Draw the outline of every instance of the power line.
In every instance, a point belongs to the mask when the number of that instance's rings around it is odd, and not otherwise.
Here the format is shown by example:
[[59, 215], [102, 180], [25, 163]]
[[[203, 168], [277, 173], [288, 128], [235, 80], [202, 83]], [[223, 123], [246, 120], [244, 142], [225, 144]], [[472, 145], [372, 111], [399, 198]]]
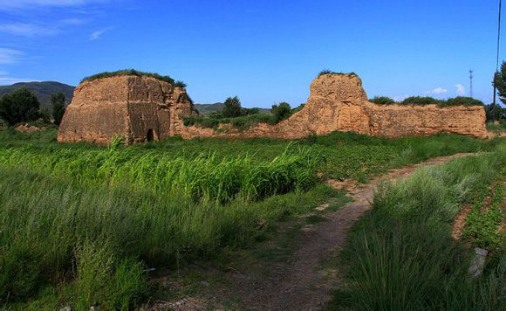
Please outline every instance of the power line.
[[501, 18], [502, 4], [502, 0], [499, 0], [499, 5], [498, 24], [498, 29], [497, 44], [496, 63], [496, 72], [498, 72], [499, 66], [499, 61], [500, 43], [501, 24]]

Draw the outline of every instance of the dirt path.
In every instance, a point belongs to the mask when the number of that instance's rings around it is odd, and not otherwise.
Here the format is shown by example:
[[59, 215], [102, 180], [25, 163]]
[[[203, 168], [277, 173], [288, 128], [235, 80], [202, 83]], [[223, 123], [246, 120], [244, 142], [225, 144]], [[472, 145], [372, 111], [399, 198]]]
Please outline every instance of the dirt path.
[[[468, 154], [455, 154], [457, 155], [435, 158], [419, 164], [407, 166], [393, 171], [357, 188], [351, 183], [341, 182], [329, 183], [352, 191], [353, 201], [335, 212], [324, 214], [329, 220], [321, 223], [303, 228], [297, 249], [289, 261], [275, 264], [267, 277], [259, 279], [252, 276], [242, 274], [236, 278], [231, 288], [234, 298], [241, 301], [240, 305], [249, 310], [320, 310], [329, 299], [329, 291], [339, 285], [339, 274], [335, 271], [329, 275], [329, 271], [322, 271], [322, 261], [336, 256], [345, 245], [347, 232], [365, 211], [371, 208], [371, 202], [379, 180], [394, 180], [406, 177], [421, 166], [441, 164], [449, 161], [455, 158], [470, 155]], [[183, 303], [172, 308], [181, 310], [188, 309], [195, 309], [195, 305]]]

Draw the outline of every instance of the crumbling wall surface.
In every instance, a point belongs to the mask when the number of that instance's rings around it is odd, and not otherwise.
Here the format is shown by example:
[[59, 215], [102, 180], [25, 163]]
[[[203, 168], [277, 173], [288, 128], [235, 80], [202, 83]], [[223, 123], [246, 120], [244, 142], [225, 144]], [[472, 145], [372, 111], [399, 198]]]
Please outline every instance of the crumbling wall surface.
[[114, 136], [118, 135], [124, 137], [127, 143], [136, 143], [145, 142], [152, 132], [152, 139], [157, 140], [175, 135], [183, 125], [182, 115], [193, 115], [197, 113], [185, 89], [152, 77], [127, 75], [104, 78], [91, 81], [85, 81], [76, 88], [73, 99], [66, 112], [59, 130], [58, 141], [69, 142], [86, 141], [101, 144], [109, 143]]
[[485, 126], [486, 116], [483, 106], [463, 106], [441, 107], [434, 105], [419, 106], [415, 105], [404, 106], [398, 105], [379, 106], [371, 103], [367, 103], [370, 117], [370, 135], [390, 137], [417, 136], [430, 135], [440, 133], [451, 133], [467, 135], [479, 138], [487, 138], [491, 136], [487, 131]]
[[381, 136], [393, 138], [398, 137], [428, 135], [444, 132], [468, 135], [480, 138], [488, 138], [489, 134], [485, 127], [485, 112], [482, 106], [455, 106], [442, 108], [435, 105], [420, 106], [414, 105], [377, 105], [367, 101], [367, 95], [363, 88], [361, 79], [356, 74], [323, 74], [312, 82], [310, 88], [310, 95], [304, 108], [287, 119], [276, 125], [260, 124], [242, 132], [228, 125], [221, 125], [218, 131], [211, 129], [192, 126], [184, 128], [179, 132], [184, 138], [201, 137], [236, 137], [240, 138], [265, 137], [284, 139], [294, 139], [306, 137], [311, 134], [324, 135], [336, 131], [353, 132], [368, 135]]
[[68, 106], [59, 129], [58, 137], [58, 141], [63, 142], [71, 142], [86, 141], [94, 143], [103, 144], [107, 143], [116, 135], [128, 136], [129, 130], [129, 124], [127, 104], [127, 97], [128, 87], [124, 80], [120, 78], [106, 78], [99, 81], [86, 81], [82, 83], [75, 89], [73, 98], [71, 104]]
[[154, 140], [164, 139], [177, 133], [181, 127], [184, 127], [182, 117], [193, 115], [197, 113], [191, 101], [184, 88], [175, 86], [167, 82], [149, 77], [144, 77], [130, 76], [128, 79], [128, 108], [130, 117], [131, 129], [130, 137], [131, 143], [144, 142], [146, 139], [148, 131], [154, 131]]
[[246, 138], [265, 137], [281, 139], [297, 139], [306, 137], [312, 134], [323, 135], [336, 131], [345, 131], [377, 136], [395, 137], [436, 134], [441, 132], [462, 134], [482, 138], [491, 137], [485, 128], [485, 112], [483, 107], [454, 106], [443, 108], [433, 105], [422, 106], [410, 105], [377, 105], [367, 101], [367, 95], [362, 86], [362, 81], [354, 74], [322, 74], [311, 83], [309, 99], [303, 109], [276, 125], [258, 124], [245, 131], [241, 131], [228, 124], [222, 124], [217, 130], [195, 126], [184, 126], [183, 116], [198, 115], [185, 89], [152, 77], [142, 76], [118, 76], [83, 82], [76, 88], [73, 99], [66, 112], [58, 134], [58, 141], [68, 142], [85, 141], [97, 143], [108, 143], [116, 134], [125, 137], [128, 143], [137, 143], [144, 142], [150, 138], [156, 140], [180, 134], [183, 138], [204, 137]]
[[241, 132], [227, 125], [222, 125], [218, 131], [196, 126], [185, 127], [180, 134], [183, 138], [202, 137], [234, 137], [241, 138], [264, 137], [283, 139], [297, 139], [306, 137], [311, 134], [324, 135], [336, 131], [354, 131], [358, 133], [369, 134], [369, 117], [364, 109], [363, 103], [367, 100], [367, 96], [362, 86], [362, 82], [359, 77], [353, 74], [347, 75], [321, 75], [310, 84], [310, 95], [304, 108], [287, 119], [275, 125], [259, 124]]

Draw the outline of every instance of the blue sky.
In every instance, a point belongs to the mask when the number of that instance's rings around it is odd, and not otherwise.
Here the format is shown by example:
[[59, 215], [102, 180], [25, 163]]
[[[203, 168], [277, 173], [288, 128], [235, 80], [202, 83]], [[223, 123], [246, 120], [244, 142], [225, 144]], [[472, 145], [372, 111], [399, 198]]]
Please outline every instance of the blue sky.
[[22, 81], [51, 80], [76, 85], [84, 77], [98, 72], [130, 68], [169, 75], [188, 84], [188, 93], [197, 103], [213, 103], [235, 95], [240, 97], [244, 106], [268, 107], [281, 101], [288, 101], [293, 107], [307, 100], [311, 80], [323, 69], [347, 72], [354, 71], [361, 77], [368, 96], [384, 95], [399, 99], [412, 95], [425, 95], [443, 98], [469, 94], [469, 69], [474, 69], [474, 97], [489, 103], [492, 97], [491, 81], [495, 67], [495, 47], [497, 20], [497, 0], [383, 0], [344, 1], [336, 0], [254, 0], [185, 0], [147, 1], [124, 0], [0, 0], [0, 85]]

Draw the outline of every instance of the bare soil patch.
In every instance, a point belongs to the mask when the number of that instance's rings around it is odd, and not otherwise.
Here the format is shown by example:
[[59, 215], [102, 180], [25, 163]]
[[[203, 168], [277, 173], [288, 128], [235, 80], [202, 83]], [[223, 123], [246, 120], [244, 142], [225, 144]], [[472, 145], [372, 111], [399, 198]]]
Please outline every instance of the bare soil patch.
[[470, 212], [471, 210], [471, 205], [467, 204], [462, 208], [460, 212], [455, 219], [452, 230], [452, 237], [457, 240], [459, 240], [462, 236], [462, 231], [464, 228], [465, 224], [465, 220]]

